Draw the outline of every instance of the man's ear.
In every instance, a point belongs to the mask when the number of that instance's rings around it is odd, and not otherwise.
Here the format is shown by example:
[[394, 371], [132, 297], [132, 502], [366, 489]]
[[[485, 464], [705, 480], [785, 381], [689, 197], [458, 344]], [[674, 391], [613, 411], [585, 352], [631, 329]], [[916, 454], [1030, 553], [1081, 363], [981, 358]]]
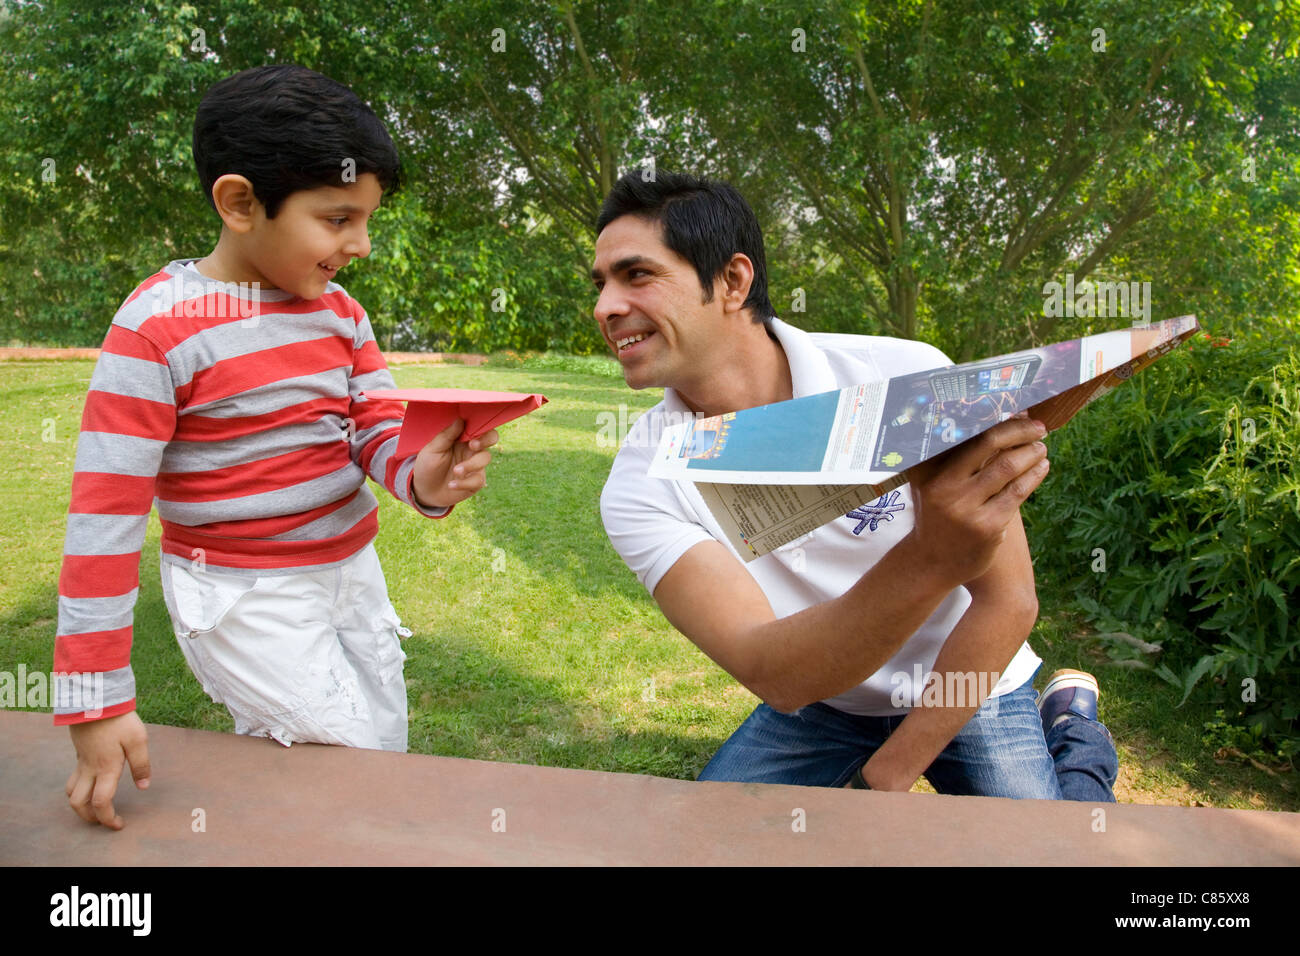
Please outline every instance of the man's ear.
[[255, 213], [261, 210], [261, 204], [256, 198], [251, 181], [241, 175], [233, 174], [224, 174], [213, 183], [212, 192], [214, 204], [226, 227], [236, 233], [246, 233], [251, 229], [255, 218]]
[[725, 265], [721, 274], [723, 306], [726, 312], [741, 312], [754, 278], [754, 271], [752, 261], [742, 253], [735, 253], [729, 262]]

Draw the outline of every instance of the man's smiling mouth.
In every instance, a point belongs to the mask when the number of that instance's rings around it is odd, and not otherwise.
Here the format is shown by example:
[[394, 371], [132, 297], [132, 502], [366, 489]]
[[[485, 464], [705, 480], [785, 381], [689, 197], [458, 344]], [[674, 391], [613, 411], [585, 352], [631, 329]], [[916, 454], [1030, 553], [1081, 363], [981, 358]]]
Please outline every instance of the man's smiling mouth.
[[640, 332], [633, 335], [615, 340], [615, 345], [618, 352], [622, 352], [639, 342], [654, 334], [653, 330], [645, 332]]

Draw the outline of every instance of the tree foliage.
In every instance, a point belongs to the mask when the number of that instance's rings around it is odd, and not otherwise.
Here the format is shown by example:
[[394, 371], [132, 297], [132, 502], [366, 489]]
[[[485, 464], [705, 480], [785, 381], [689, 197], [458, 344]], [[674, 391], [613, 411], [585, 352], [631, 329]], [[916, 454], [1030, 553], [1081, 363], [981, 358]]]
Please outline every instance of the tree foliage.
[[285, 3], [236, 0], [91, 4], [86, 0], [5, 3], [0, 31], [1, 292], [9, 303], [6, 338], [67, 344], [97, 342], [114, 307], [141, 278], [171, 258], [206, 254], [218, 227], [198, 192], [188, 148], [193, 113], [206, 86], [238, 69], [269, 62], [302, 62], [356, 88], [388, 123], [403, 155], [409, 191], [391, 199], [376, 225], [375, 256], [346, 277], [386, 342], [424, 348], [599, 348], [589, 322], [592, 226], [603, 195], [622, 171], [684, 169], [736, 182], [757, 209], [768, 240], [773, 301], [781, 315], [809, 328], [928, 337], [959, 359], [1126, 323], [1125, 317], [1044, 315], [1045, 282], [1092, 279], [1150, 283], [1152, 318], [1195, 310], [1209, 328], [1237, 334], [1295, 316], [1300, 254], [1300, 17], [1293, 3], [1165, 0], [815, 2], [811, 0], [660, 0], [654, 3], [393, 0], [358, 17], [355, 5], [323, 0], [307, 12]]

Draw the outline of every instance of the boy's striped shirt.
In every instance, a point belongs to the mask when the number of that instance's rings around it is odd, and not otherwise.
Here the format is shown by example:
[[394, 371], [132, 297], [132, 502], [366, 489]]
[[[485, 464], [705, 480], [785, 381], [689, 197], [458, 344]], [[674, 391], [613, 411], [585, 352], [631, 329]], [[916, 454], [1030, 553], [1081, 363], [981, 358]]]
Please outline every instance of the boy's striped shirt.
[[[91, 380], [78, 441], [59, 592], [55, 656], [55, 724], [76, 723], [133, 710], [135, 692], [130, 660], [133, 612], [138, 592], [140, 553], [154, 499], [161, 519], [163, 560], [237, 574], [295, 573], [342, 562], [369, 543], [377, 533], [377, 502], [364, 480], [367, 475], [417, 510], [410, 484], [415, 458], [393, 459], [403, 414], [401, 403], [360, 400], [364, 390], [394, 387], [363, 308], [333, 282], [319, 299], [307, 301], [281, 291], [239, 287], [206, 279], [186, 260], [171, 263], [132, 292], [112, 322]], [[92, 710], [74, 694], [59, 694], [60, 683], [85, 673], [103, 674], [103, 697]]]

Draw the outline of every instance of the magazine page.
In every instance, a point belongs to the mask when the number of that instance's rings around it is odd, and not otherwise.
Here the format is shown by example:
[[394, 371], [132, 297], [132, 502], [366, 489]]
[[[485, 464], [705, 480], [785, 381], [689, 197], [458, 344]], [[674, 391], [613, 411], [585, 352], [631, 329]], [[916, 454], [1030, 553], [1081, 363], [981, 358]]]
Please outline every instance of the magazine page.
[[664, 431], [649, 470], [650, 476], [694, 482], [731, 542], [746, 560], [765, 554], [850, 511], [864, 507], [906, 481], [908, 468], [946, 451], [1024, 410], [1053, 429], [1061, 427], [1079, 410], [1191, 336], [1199, 327], [1194, 317], [1185, 316], [1145, 326], [1113, 331], [958, 365], [935, 369], [675, 425]]

